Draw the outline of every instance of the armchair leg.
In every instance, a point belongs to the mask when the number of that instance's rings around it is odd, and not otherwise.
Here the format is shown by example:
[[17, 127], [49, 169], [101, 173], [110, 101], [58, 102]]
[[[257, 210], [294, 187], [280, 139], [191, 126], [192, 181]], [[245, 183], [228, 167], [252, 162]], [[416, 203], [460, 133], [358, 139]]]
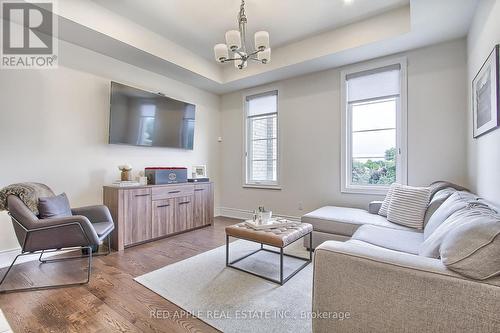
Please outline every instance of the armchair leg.
[[107, 234], [109, 235], [106, 238], [106, 244], [107, 250], [102, 252], [98, 252], [94, 254], [94, 257], [99, 256], [106, 256], [110, 254], [111, 252], [111, 234]]
[[[83, 285], [89, 283], [91, 274], [92, 254], [91, 247], [83, 247], [90, 250], [88, 256], [78, 257], [81, 258], [88, 258], [87, 277], [85, 281], [81, 282], [62, 284], [58, 284], [42, 286], [29, 287], [16, 289], [0, 290], [0, 294], [3, 293], [19, 292], [30, 291], [34, 291], [67, 287]], [[16, 256], [12, 263], [10, 265], [0, 281], [0, 286], [2, 286], [4, 282], [14, 265], [18, 258], [22, 256], [31, 255], [36, 254], [28, 252], [29, 253], [22, 253]], [[59, 261], [71, 259], [77, 259], [77, 256], [72, 258], [64, 258], [57, 260]], [[39, 261], [44, 262], [41, 258], [44, 252], [45, 251], [41, 251]], [[61, 251], [65, 249], [58, 249], [50, 252]], [[56, 259], [52, 259], [55, 261]]]

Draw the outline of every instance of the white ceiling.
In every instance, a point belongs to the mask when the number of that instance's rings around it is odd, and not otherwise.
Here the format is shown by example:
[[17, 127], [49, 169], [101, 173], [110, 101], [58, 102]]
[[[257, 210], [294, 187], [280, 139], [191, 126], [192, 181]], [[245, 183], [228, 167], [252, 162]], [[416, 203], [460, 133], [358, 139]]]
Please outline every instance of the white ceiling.
[[[213, 59], [213, 46], [217, 43], [224, 42], [224, 35], [227, 30], [237, 29], [237, 15], [241, 0], [149, 0], [145, 1], [135, 0], [92, 0], [97, 4], [106, 8], [111, 11], [123, 16], [208, 59]], [[408, 5], [411, 0], [250, 0], [246, 0], [246, 12], [248, 20], [248, 42], [253, 44], [253, 33], [259, 30], [266, 30], [270, 32], [271, 38], [271, 46], [275, 48], [290, 43], [364, 19], [398, 7]]]
[[[349, 4], [344, 0], [248, 0], [247, 13], [250, 31], [265, 29], [270, 32], [274, 59], [267, 65], [253, 64], [244, 70], [237, 70], [230, 64], [217, 64], [213, 58], [212, 51], [214, 43], [223, 42], [224, 31], [236, 28], [236, 15], [241, 0], [66, 0], [58, 5], [60, 39], [170, 78], [219, 94], [259, 85], [313, 72], [342, 66], [464, 37], [467, 33], [479, 0], [350, 0]], [[71, 67], [71, 58], [66, 56], [66, 61]]]

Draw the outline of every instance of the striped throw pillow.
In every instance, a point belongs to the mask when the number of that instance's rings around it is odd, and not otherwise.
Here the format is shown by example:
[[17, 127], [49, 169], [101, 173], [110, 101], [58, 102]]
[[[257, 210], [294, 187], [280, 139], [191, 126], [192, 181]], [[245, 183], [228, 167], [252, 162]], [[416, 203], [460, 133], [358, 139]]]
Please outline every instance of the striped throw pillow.
[[382, 216], [387, 217], [387, 213], [390, 201], [391, 201], [393, 189], [397, 186], [400, 185], [396, 183], [392, 183], [387, 193], [385, 198], [382, 203], [380, 208], [378, 214]]
[[429, 203], [431, 191], [426, 187], [416, 187], [401, 185], [394, 187], [388, 209], [387, 219], [391, 222], [412, 228], [419, 229], [423, 229], [423, 223], [426, 210]]

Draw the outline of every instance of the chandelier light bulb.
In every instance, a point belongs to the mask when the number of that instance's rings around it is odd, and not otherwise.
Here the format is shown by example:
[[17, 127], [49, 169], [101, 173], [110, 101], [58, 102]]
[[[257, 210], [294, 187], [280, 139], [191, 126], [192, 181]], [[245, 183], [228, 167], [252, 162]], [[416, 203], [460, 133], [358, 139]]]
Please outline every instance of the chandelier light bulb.
[[255, 33], [254, 38], [254, 43], [256, 50], [262, 51], [270, 47], [269, 38], [269, 33], [266, 31], [259, 31]]
[[226, 32], [225, 36], [227, 45], [230, 50], [233, 51], [240, 49], [242, 45], [241, 44], [241, 36], [239, 31], [237, 30], [231, 30]]
[[259, 52], [257, 57], [259, 61], [260, 61], [264, 64], [266, 64], [270, 62], [271, 60], [271, 48], [266, 48], [264, 51], [260, 52]]
[[227, 58], [228, 60], [228, 49], [226, 44], [216, 44], [214, 48], [215, 57], [216, 61], [223, 63]]

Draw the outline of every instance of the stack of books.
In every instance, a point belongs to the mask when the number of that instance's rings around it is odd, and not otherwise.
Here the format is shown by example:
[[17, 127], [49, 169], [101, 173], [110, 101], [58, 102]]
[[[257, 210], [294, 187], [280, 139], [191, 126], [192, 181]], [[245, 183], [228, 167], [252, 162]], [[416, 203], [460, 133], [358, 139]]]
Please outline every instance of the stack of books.
[[264, 230], [278, 228], [286, 226], [290, 223], [293, 222], [288, 220], [279, 218], [272, 218], [272, 219], [260, 221], [258, 220], [255, 221], [251, 220], [247, 220], [245, 221], [245, 225], [255, 230]]
[[114, 182], [113, 181], [113, 186], [121, 187], [136, 186], [140, 186], [141, 184], [139, 182], [135, 181], [122, 181], [118, 180]]

